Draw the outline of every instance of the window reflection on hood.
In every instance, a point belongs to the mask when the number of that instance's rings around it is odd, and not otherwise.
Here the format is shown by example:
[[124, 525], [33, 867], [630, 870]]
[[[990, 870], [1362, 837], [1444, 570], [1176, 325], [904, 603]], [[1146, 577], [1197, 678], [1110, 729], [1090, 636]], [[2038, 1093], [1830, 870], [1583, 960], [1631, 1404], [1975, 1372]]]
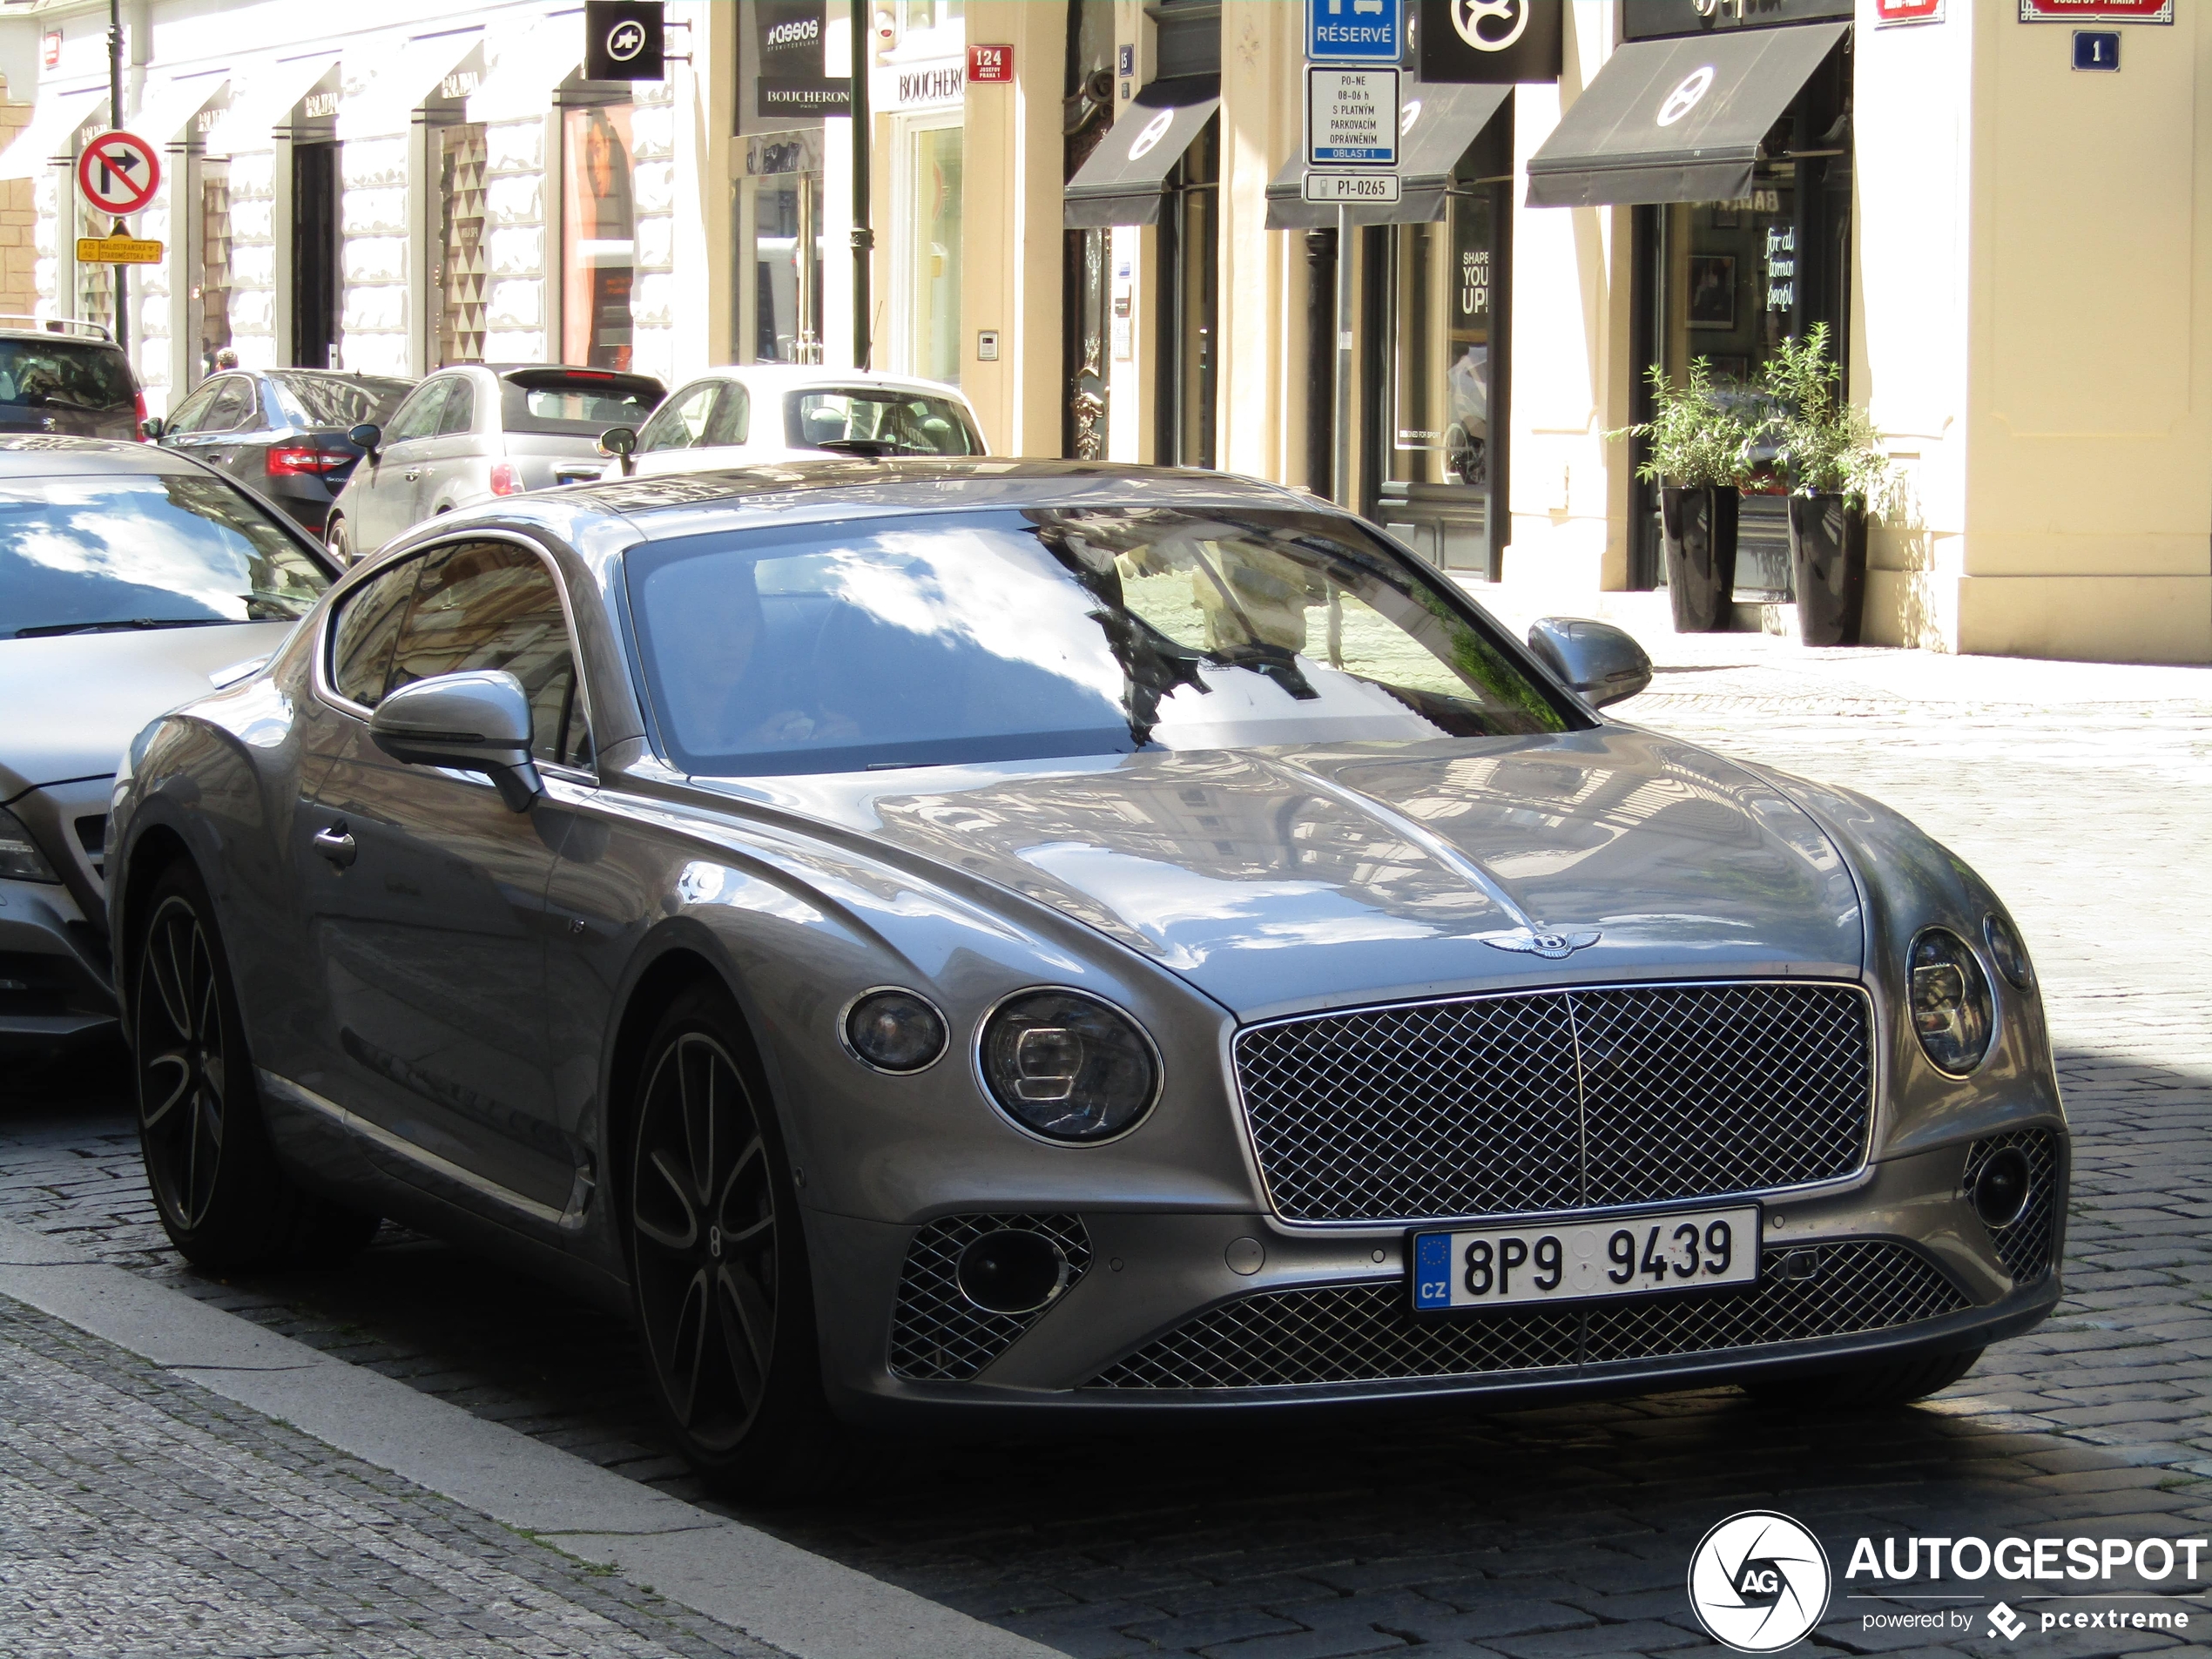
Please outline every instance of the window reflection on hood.
[[671, 758], [696, 774], [752, 775], [1186, 749], [1422, 739], [1564, 729], [1568, 718], [1485, 631], [1377, 548], [1357, 544], [1332, 523], [1291, 512], [1203, 516], [1168, 509], [975, 511], [683, 538], [634, 549], [626, 572], [653, 703]]

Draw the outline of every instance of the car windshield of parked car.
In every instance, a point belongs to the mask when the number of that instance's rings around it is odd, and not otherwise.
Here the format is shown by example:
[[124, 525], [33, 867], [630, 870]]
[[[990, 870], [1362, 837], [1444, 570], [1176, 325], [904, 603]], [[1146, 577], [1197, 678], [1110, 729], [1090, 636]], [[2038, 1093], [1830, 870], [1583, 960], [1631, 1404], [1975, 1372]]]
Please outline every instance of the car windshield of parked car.
[[136, 393], [123, 354], [113, 347], [83, 342], [0, 339], [0, 404], [35, 407], [72, 408], [101, 411], [135, 408]]
[[62, 476], [10, 479], [0, 483], [0, 637], [24, 637], [54, 634], [298, 618], [312, 606], [329, 581], [324, 571], [278, 523], [219, 478], [187, 475]]
[[786, 401], [786, 435], [792, 448], [820, 448], [833, 444], [864, 445], [871, 454], [963, 456], [981, 452], [962, 409], [947, 399], [909, 393], [859, 388], [818, 388], [790, 394]]
[[1299, 513], [1116, 509], [967, 513], [685, 537], [632, 549], [625, 573], [650, 692], [671, 759], [694, 775], [767, 775], [1203, 748], [1405, 741], [1566, 730], [1567, 710], [1519, 667], [1503, 639], [1356, 529]]
[[290, 426], [347, 430], [363, 422], [385, 422], [413, 386], [411, 382], [399, 380], [286, 374], [273, 378], [278, 402]]
[[604, 371], [566, 371], [552, 368], [520, 371], [502, 378], [502, 425], [509, 432], [597, 436], [610, 427], [642, 427], [661, 401], [664, 394], [658, 382], [643, 377]]

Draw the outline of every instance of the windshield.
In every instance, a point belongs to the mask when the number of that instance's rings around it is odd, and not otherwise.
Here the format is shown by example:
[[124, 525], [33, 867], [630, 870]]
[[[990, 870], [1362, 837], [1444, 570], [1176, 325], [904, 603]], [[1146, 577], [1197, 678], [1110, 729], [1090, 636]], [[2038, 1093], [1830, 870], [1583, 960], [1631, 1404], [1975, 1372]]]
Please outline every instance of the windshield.
[[503, 426], [507, 431], [597, 436], [612, 426], [643, 426], [664, 396], [658, 382], [634, 376], [595, 373], [570, 379], [556, 371], [539, 370], [507, 379], [502, 387]]
[[853, 388], [832, 388], [792, 393], [786, 400], [786, 441], [792, 448], [819, 448], [831, 443], [866, 444], [871, 453], [959, 456], [982, 453], [961, 408], [947, 399], [910, 393]]
[[38, 407], [63, 406], [102, 410], [134, 408], [136, 394], [123, 353], [115, 347], [82, 342], [0, 339], [0, 403]]
[[246, 621], [294, 619], [305, 614], [328, 583], [324, 571], [280, 525], [218, 478], [188, 475], [98, 476], [13, 479], [0, 488], [0, 637]]
[[385, 421], [413, 385], [402, 380], [286, 374], [273, 379], [287, 424], [302, 428], [327, 428], [342, 431], [360, 423]]
[[763, 775], [1179, 749], [1385, 741], [1565, 730], [1568, 715], [1515, 664], [1501, 641], [1356, 530], [1295, 512], [1210, 516], [1143, 509], [968, 513], [811, 528], [796, 536], [721, 535], [645, 544], [629, 553], [626, 577], [652, 700], [671, 759], [695, 775]]

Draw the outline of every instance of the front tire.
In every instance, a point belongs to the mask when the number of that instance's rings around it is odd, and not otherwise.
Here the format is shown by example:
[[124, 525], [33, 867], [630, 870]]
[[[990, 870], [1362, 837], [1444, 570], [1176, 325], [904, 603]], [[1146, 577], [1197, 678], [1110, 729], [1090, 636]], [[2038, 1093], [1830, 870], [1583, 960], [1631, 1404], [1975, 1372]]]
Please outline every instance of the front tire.
[[199, 1268], [224, 1271], [287, 1261], [335, 1259], [367, 1244], [377, 1218], [321, 1199], [298, 1188], [278, 1163], [267, 1137], [235, 991], [206, 887], [192, 865], [179, 861], [158, 876], [145, 900], [146, 921], [136, 936], [132, 1040], [143, 1159], [163, 1226], [179, 1253]]
[[1890, 1361], [1804, 1376], [1743, 1383], [1743, 1391], [1763, 1405], [1817, 1411], [1877, 1408], [1905, 1405], [1933, 1394], [1962, 1379], [1983, 1354], [1982, 1348], [1958, 1352], [1907, 1356]]
[[663, 1415], [682, 1453], [718, 1487], [753, 1499], [792, 1498], [822, 1492], [843, 1480], [842, 1433], [822, 1399], [812, 1292], [794, 1186], [765, 1084], [737, 1008], [718, 988], [698, 986], [678, 996], [661, 1020], [646, 1051], [635, 1103], [627, 1211], [635, 1305]]
[[326, 549], [342, 569], [351, 565], [354, 559], [349, 532], [343, 518], [333, 513], [327, 521], [325, 537]]

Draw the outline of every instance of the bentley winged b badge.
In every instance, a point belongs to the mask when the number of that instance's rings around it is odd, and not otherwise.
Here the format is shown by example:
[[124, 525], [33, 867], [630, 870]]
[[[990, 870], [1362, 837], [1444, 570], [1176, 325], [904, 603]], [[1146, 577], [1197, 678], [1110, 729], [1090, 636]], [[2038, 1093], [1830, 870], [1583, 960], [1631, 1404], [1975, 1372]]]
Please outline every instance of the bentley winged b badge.
[[1534, 954], [1548, 960], [1561, 960], [1598, 941], [1602, 934], [1597, 930], [1558, 933], [1538, 931], [1525, 927], [1485, 933], [1474, 935], [1483, 942], [1498, 949]]

